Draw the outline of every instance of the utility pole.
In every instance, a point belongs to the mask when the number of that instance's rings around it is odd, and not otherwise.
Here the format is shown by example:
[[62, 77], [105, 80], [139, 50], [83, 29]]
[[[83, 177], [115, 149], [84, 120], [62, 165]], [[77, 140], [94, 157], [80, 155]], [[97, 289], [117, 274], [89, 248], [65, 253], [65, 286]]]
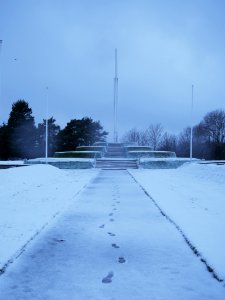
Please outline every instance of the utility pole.
[[45, 147], [45, 155], [46, 163], [47, 165], [48, 151], [48, 104], [49, 100], [48, 87], [46, 87], [46, 126], [45, 130], [46, 128], [45, 133], [46, 140]]
[[118, 138], [117, 123], [117, 114], [118, 98], [118, 71], [117, 54], [117, 49], [115, 49], [115, 69], [114, 86], [114, 143], [116, 143], [118, 142]]
[[191, 123], [190, 127], [191, 125], [190, 140], [190, 160], [192, 160], [193, 152], [193, 102], [194, 98], [193, 100], [194, 96], [194, 85], [192, 84], [191, 102]]

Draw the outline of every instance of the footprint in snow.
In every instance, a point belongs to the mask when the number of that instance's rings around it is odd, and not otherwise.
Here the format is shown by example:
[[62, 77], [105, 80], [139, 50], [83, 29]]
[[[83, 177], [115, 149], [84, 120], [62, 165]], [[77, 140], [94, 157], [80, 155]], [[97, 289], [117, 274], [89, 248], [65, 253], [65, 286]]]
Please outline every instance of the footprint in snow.
[[113, 213], [110, 213], [109, 216], [113, 216]]
[[112, 218], [108, 221], [113, 222], [114, 222], [114, 219]]
[[118, 260], [119, 263], [125, 263], [126, 261], [124, 257], [119, 257]]
[[103, 225], [99, 226], [99, 228], [104, 228], [105, 226], [105, 224], [101, 224]]
[[120, 248], [117, 244], [113, 243], [112, 246], [112, 247], [117, 249]]
[[112, 282], [112, 278], [114, 275], [115, 274], [111, 271], [110, 271], [107, 276], [102, 279], [102, 283], [111, 283]]
[[60, 239], [54, 238], [53, 241], [61, 243], [66, 241], [64, 239]]
[[108, 231], [108, 235], [112, 236], [116, 236], [116, 234], [109, 232]]

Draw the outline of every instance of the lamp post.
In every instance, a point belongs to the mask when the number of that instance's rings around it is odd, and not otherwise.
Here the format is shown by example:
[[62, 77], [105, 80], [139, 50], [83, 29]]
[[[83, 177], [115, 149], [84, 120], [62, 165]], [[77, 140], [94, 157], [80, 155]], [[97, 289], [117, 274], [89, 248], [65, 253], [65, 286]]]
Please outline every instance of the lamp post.
[[45, 155], [46, 163], [47, 165], [48, 151], [48, 106], [49, 98], [48, 91], [48, 87], [46, 87], [46, 122], [45, 126], [46, 124], [45, 133], [46, 140], [45, 147]]
[[191, 128], [190, 137], [190, 160], [192, 160], [193, 152], [193, 102], [194, 98], [193, 100], [194, 96], [194, 85], [192, 84], [191, 100], [191, 125], [190, 123]]

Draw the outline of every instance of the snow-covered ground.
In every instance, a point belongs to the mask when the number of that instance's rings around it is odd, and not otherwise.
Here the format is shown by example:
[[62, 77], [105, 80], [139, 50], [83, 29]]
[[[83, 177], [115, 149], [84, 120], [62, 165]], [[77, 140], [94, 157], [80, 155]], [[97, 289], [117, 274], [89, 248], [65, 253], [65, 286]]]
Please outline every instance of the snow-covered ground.
[[[220, 165], [191, 163], [177, 169], [147, 170], [142, 169], [129, 171], [135, 178], [148, 192], [161, 208], [181, 229], [190, 241], [213, 268], [220, 278], [225, 279], [225, 237], [224, 233], [225, 223], [225, 165]], [[34, 166], [0, 170], [0, 243], [0, 270], [7, 261], [20, 253], [22, 247], [57, 215], [63, 212], [76, 200], [75, 196], [89, 181], [99, 173], [97, 169], [73, 170], [61, 170], [48, 165], [32, 165]]]
[[32, 166], [0, 170], [0, 260], [0, 269], [11, 259], [18, 255], [25, 244], [31, 239], [57, 215], [69, 206], [75, 199], [76, 194], [90, 181], [90, 179], [97, 175], [99, 171], [94, 169], [88, 170], [60, 170], [49, 165], [34, 165]]
[[14, 300], [35, 300], [46, 299], [63, 300], [67, 299], [78, 300], [122, 300], [126, 299], [133, 300], [225, 300], [225, 288], [210, 275], [201, 261], [190, 250], [177, 230], [160, 212], [139, 186], [125, 170], [102, 170], [99, 174], [78, 196], [75, 203], [50, 226], [32, 242], [20, 258], [13, 263], [0, 279], [0, 291], [1, 299]]
[[212, 266], [219, 277], [225, 280], [225, 236], [224, 232], [225, 226], [225, 165], [205, 164], [191, 163], [193, 164], [186, 164], [177, 169], [157, 170], [130, 170], [130, 172], [135, 178], [144, 188], [156, 202], [165, 214], [167, 214], [181, 229], [190, 241], [197, 249], [206, 260], [210, 266]]

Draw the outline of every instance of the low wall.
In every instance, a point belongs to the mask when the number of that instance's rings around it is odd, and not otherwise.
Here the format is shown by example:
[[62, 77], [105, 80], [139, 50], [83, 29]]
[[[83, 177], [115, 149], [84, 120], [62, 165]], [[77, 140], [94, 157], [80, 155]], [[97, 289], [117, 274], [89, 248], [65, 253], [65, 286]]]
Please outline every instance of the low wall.
[[179, 167], [185, 163], [190, 161], [188, 160], [147, 160], [145, 161], [140, 161], [139, 166], [140, 168], [149, 169], [175, 169]]
[[[69, 162], [63, 161], [57, 161], [53, 162], [47, 162], [47, 164], [51, 165], [60, 169], [89, 169], [94, 167], [92, 162], [90, 161], [67, 161]], [[35, 161], [31, 162], [27, 162], [30, 164], [46, 164], [45, 162], [41, 161]]]
[[128, 151], [127, 153], [127, 157], [132, 158], [174, 158], [176, 157], [176, 153], [171, 151], [153, 151], [142, 150], [138, 151]]

